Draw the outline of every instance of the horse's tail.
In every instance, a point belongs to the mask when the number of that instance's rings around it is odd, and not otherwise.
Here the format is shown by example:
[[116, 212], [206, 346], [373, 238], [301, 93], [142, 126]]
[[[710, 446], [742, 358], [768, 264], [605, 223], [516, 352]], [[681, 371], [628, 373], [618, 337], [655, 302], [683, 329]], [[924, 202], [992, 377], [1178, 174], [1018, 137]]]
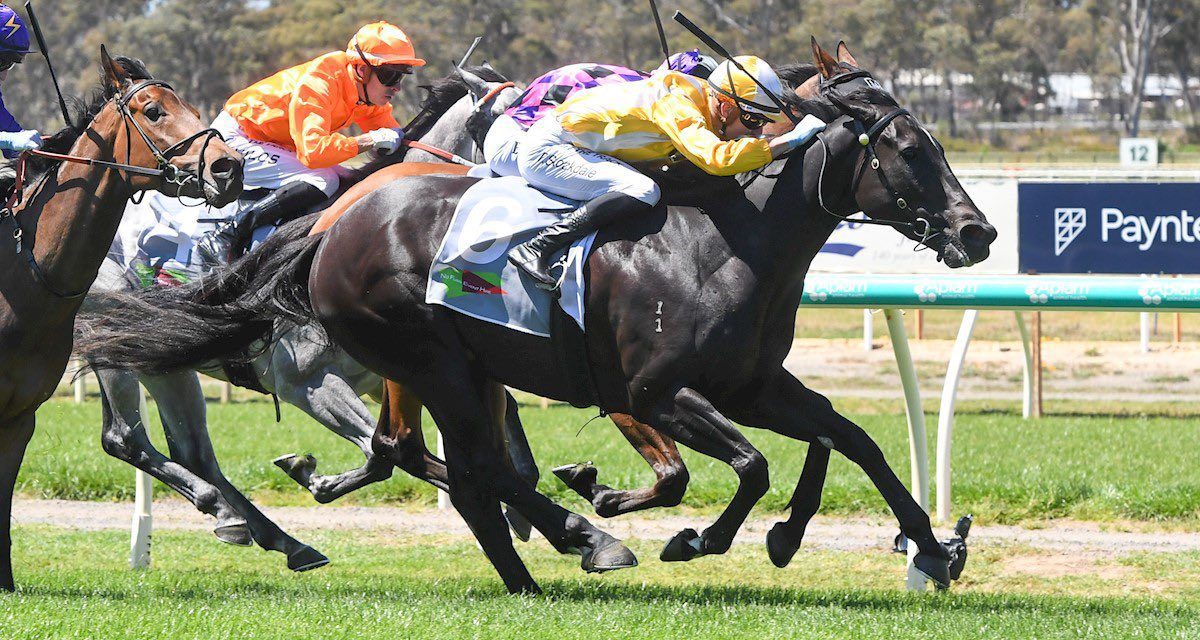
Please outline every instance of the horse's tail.
[[269, 334], [275, 321], [281, 319], [301, 324], [313, 319], [307, 288], [310, 267], [323, 234], [308, 236], [308, 231], [319, 214], [313, 214], [286, 224], [246, 256], [226, 267], [218, 268], [192, 283], [176, 288], [155, 287], [131, 292], [90, 293], [92, 309], [78, 315], [75, 326], [75, 351], [95, 369], [114, 368], [161, 372], [193, 367], [213, 360], [245, 360], [255, 357], [267, 347], [265, 341], [253, 348], [254, 344]]

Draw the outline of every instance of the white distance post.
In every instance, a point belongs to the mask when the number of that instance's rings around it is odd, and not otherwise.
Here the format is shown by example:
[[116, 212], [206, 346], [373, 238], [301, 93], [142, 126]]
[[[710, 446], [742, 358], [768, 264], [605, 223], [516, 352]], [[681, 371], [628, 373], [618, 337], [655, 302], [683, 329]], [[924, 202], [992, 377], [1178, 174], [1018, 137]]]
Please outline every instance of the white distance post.
[[[927, 442], [924, 418], [917, 376], [908, 341], [902, 313], [897, 309], [886, 309], [885, 313], [904, 392], [909, 430], [911, 482], [911, 489], [913, 496], [924, 511], [928, 512], [929, 496]], [[906, 588], [911, 591], [925, 591], [927, 578], [913, 566], [913, 559], [917, 551], [917, 545], [909, 543]]]
[[1023, 389], [1023, 418], [1029, 420], [1032, 416], [1032, 409], [1034, 392], [1033, 377], [1033, 349], [1031, 337], [1021, 311], [1015, 311], [1014, 313], [1023, 348], [1024, 356], [1023, 368], [1024, 372]]
[[978, 310], [967, 310], [964, 314], [957, 339], [948, 365], [940, 407], [937, 442], [937, 518], [943, 522], [949, 522], [951, 518], [951, 449], [957, 390], [958, 385], [978, 314]]
[[[135, 488], [135, 501], [131, 531], [130, 564], [131, 568], [136, 569], [148, 568], [151, 563], [152, 504], [153, 496], [153, 488], [152, 479], [150, 475], [139, 469], [136, 473]], [[139, 415], [143, 426], [147, 423], [148, 415], [144, 392], [139, 386]]]
[[871, 309], [863, 309], [863, 348], [865, 352], [870, 353], [873, 349], [873, 317]]
[[1142, 354], [1148, 354], [1150, 351], [1150, 344], [1151, 322], [1149, 313], [1143, 312], [1139, 314], [1140, 316], [1140, 350]]

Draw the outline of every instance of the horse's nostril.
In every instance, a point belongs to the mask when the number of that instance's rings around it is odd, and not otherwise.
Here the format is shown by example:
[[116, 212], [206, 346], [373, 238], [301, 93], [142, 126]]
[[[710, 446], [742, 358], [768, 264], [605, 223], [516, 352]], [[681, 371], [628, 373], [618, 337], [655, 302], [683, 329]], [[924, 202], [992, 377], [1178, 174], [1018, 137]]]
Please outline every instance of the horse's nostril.
[[959, 231], [959, 236], [964, 245], [971, 247], [987, 247], [996, 239], [997, 235], [995, 228], [987, 224], [976, 222], [971, 222], [962, 226]]
[[214, 178], [222, 180], [227, 180], [232, 178], [239, 164], [233, 159], [229, 157], [223, 157], [211, 163], [210, 170]]

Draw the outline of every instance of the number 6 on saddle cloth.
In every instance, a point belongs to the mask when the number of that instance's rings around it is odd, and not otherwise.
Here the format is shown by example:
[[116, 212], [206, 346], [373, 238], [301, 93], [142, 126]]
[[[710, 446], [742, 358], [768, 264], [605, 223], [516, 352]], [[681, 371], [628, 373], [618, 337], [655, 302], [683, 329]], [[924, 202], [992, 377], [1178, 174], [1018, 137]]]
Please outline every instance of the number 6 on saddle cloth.
[[562, 370], [568, 372], [581, 398], [596, 398], [583, 342], [585, 288], [584, 265], [596, 236], [595, 232], [573, 244], [562, 256], [560, 286], [555, 294], [544, 290], [506, 260], [509, 248], [529, 239], [578, 207], [580, 203], [534, 189], [519, 176], [481, 180], [463, 195], [432, 265], [427, 288], [426, 303], [441, 305], [472, 317], [530, 334], [551, 338]]

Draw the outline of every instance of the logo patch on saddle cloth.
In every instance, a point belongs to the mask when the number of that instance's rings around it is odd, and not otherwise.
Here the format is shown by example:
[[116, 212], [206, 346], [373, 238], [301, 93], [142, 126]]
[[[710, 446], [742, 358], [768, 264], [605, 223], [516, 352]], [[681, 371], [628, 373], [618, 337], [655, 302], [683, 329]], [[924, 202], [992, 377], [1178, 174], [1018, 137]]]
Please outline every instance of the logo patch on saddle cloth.
[[[523, 273], [507, 262], [507, 253], [512, 246], [527, 240], [577, 207], [578, 203], [534, 190], [520, 177], [487, 178], [472, 186], [461, 198], [447, 233], [432, 264], [427, 285], [426, 303], [445, 306], [470, 316], [527, 333], [546, 337], [550, 336], [550, 312], [555, 301], [549, 293], [537, 288]], [[564, 274], [559, 303], [582, 329], [584, 289], [583, 264], [594, 240], [594, 234], [572, 246], [566, 253], [565, 265], [560, 272]]]
[[449, 265], [438, 272], [441, 282], [447, 286], [449, 298], [455, 298], [460, 296], [473, 294], [488, 295], [504, 295], [505, 291], [500, 288], [500, 276], [495, 273], [476, 273], [469, 270], [461, 270]]

